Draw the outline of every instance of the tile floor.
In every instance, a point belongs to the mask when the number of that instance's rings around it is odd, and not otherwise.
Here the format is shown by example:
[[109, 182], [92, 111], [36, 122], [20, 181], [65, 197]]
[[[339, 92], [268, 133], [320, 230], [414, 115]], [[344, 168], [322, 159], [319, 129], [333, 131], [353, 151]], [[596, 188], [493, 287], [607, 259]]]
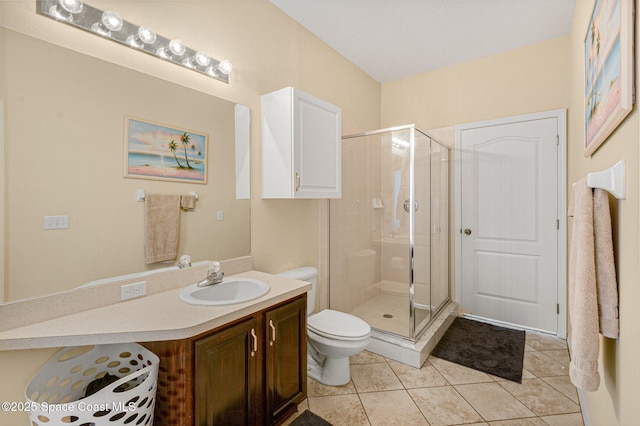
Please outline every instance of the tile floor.
[[577, 393], [568, 376], [569, 355], [565, 341], [551, 336], [527, 332], [522, 384], [511, 382], [431, 356], [420, 370], [366, 351], [351, 359], [351, 382], [342, 387], [329, 387], [308, 378], [308, 397], [298, 408], [299, 414], [307, 408], [336, 426], [377, 425], [446, 425], [573, 426], [583, 425]]

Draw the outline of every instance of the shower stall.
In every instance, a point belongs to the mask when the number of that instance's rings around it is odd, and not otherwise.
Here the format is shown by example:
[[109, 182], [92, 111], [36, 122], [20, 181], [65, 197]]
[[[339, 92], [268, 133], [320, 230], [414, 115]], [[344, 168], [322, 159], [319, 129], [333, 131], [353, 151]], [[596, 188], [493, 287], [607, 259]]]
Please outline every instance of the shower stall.
[[329, 210], [329, 304], [332, 309], [354, 314], [368, 322], [376, 334], [416, 341], [434, 318], [450, 299], [449, 282], [449, 149], [412, 125], [346, 136], [342, 140], [342, 199], [331, 199]]

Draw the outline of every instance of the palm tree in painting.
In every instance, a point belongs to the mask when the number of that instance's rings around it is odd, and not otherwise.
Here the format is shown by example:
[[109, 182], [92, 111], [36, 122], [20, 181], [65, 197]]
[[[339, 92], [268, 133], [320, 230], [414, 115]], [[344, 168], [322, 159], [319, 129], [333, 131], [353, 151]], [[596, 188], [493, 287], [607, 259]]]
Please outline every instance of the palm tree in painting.
[[178, 147], [177, 143], [173, 140], [171, 140], [168, 145], [169, 148], [173, 154], [175, 159], [177, 163], [180, 168], [184, 168], [184, 167], [179, 161], [177, 158], [176, 153]]
[[189, 162], [187, 152], [187, 147], [190, 143], [190, 136], [185, 132], [180, 136], [180, 140], [184, 148], [185, 158], [185, 159], [187, 163], [187, 168], [191, 169], [192, 168]]

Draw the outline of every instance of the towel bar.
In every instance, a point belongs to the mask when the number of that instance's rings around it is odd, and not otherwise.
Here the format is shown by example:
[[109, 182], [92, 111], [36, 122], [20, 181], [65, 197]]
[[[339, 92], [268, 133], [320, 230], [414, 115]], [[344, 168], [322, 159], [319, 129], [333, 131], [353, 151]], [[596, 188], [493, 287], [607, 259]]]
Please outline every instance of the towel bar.
[[608, 169], [598, 172], [592, 172], [587, 175], [587, 186], [591, 188], [598, 188], [606, 190], [618, 199], [625, 199], [626, 194], [625, 187], [625, 161], [621, 160]]
[[[136, 192], [136, 200], [139, 202], [144, 202], [145, 200], [146, 194], [144, 189], [137, 189]], [[190, 195], [194, 196], [196, 200], [199, 198], [197, 192], [191, 190]]]

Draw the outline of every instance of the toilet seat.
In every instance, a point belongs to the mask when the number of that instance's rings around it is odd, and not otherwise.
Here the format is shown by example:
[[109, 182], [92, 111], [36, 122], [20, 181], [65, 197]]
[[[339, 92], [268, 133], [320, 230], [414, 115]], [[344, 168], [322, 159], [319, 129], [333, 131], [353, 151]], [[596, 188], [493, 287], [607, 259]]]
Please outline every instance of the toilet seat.
[[317, 314], [310, 316], [307, 320], [307, 326], [308, 330], [321, 336], [331, 339], [349, 341], [361, 340], [370, 336], [371, 328], [367, 323], [358, 317], [343, 312], [326, 309]]

